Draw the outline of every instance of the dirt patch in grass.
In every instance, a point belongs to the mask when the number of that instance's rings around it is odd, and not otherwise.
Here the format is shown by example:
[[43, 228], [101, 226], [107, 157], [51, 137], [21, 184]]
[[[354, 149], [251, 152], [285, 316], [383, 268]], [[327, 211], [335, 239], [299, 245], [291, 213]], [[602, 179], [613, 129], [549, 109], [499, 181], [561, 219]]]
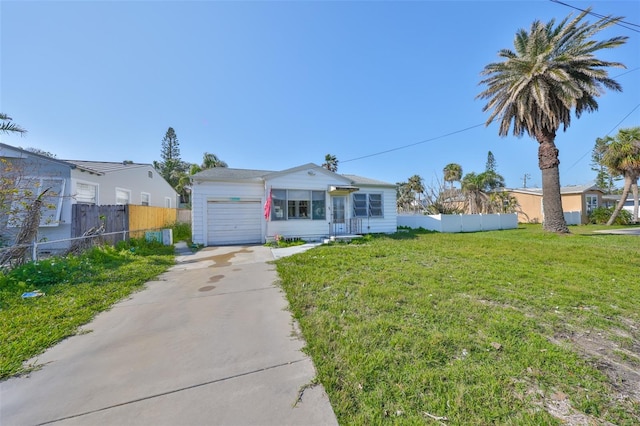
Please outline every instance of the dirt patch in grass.
[[[568, 344], [602, 373], [607, 377], [613, 392], [613, 398], [623, 404], [632, 406], [640, 404], [640, 335], [639, 324], [627, 319], [621, 321], [627, 329], [614, 328], [606, 331], [573, 331], [560, 333], [550, 339], [553, 343], [563, 346]], [[592, 424], [594, 419], [576, 411], [571, 406], [568, 398], [557, 397], [554, 393], [550, 398], [545, 398], [543, 404], [546, 411], [570, 425], [577, 425]], [[640, 422], [640, 415], [636, 418]]]
[[[577, 332], [567, 338], [570, 342], [583, 356], [595, 360], [595, 367], [608, 377], [612, 386], [618, 394], [616, 399], [623, 400], [632, 400], [640, 404], [640, 344], [638, 344], [637, 326], [635, 336], [628, 332], [618, 329], [611, 330], [607, 332]], [[620, 343], [620, 336], [626, 341], [634, 342], [629, 344]]]

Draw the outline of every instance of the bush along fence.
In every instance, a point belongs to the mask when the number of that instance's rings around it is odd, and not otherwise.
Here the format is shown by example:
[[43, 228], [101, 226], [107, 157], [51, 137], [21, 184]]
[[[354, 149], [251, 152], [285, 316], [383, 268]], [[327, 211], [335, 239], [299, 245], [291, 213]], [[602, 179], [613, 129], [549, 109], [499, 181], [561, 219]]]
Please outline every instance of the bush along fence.
[[[148, 231], [156, 231], [152, 234], [155, 239], [158, 231], [176, 222], [177, 216], [176, 209], [146, 206], [126, 205], [115, 205], [101, 206], [81, 204], [72, 205], [72, 222], [70, 227], [66, 225], [67, 233], [59, 232], [54, 239], [45, 239], [37, 231], [32, 238], [18, 242], [14, 241], [7, 247], [0, 247], [0, 254], [1, 266], [9, 267], [54, 254], [60, 254], [79, 253], [92, 246], [106, 243], [114, 245], [121, 241], [131, 238], [143, 238]], [[61, 230], [66, 228], [62, 225]]]

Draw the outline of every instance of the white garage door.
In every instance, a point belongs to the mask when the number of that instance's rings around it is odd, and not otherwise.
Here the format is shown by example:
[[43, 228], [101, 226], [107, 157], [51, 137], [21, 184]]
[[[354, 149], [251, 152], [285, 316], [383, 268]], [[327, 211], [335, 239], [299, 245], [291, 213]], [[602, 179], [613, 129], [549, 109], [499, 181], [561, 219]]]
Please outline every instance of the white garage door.
[[260, 201], [239, 201], [235, 202], [223, 201], [219, 202], [215, 201], [208, 202], [207, 217], [207, 241], [208, 245], [242, 244], [257, 243], [262, 243], [262, 228], [261, 224], [262, 210]]

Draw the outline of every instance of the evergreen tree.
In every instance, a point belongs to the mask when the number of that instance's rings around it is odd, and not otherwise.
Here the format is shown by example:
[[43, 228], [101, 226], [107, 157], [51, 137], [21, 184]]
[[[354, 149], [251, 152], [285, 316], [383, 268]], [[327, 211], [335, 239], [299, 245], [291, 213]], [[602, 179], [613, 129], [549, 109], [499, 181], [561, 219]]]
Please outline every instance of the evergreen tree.
[[161, 156], [165, 163], [176, 161], [180, 161], [180, 153], [179, 142], [176, 134], [173, 128], [169, 127], [162, 141]]
[[496, 172], [497, 166], [495, 158], [492, 152], [488, 150], [487, 160], [485, 170], [487, 172]]
[[595, 182], [596, 186], [602, 189], [608, 194], [614, 193], [615, 188], [615, 181], [620, 180], [619, 176], [613, 176], [608, 167], [603, 164], [603, 159], [609, 145], [613, 140], [615, 139], [609, 136], [602, 138], [597, 138], [592, 152], [592, 156], [591, 170], [597, 172], [597, 174]]
[[175, 130], [170, 126], [162, 139], [161, 152], [162, 161], [154, 161], [153, 165], [161, 175], [179, 194], [183, 203], [188, 202], [188, 197], [185, 190], [184, 178], [191, 165], [181, 160], [180, 153], [179, 142]]
[[497, 173], [497, 164], [494, 156], [491, 151], [489, 151], [487, 157], [485, 172], [479, 175], [484, 184], [484, 190], [488, 192], [497, 188], [504, 187], [504, 179], [501, 175]]

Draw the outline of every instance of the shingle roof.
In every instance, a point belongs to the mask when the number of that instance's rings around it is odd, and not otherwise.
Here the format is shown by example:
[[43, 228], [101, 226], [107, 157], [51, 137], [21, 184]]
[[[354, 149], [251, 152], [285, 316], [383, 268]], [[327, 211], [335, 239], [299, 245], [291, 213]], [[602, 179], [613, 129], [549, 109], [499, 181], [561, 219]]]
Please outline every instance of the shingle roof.
[[[192, 180], [217, 181], [257, 180], [274, 177], [269, 175], [291, 172], [308, 167], [312, 167], [320, 169], [320, 166], [310, 163], [305, 165], [292, 168], [281, 171], [253, 170], [249, 169], [238, 169], [218, 167], [204, 170], [192, 176]], [[395, 187], [393, 184], [369, 178], [350, 174], [336, 174], [336, 176], [343, 177], [351, 181], [356, 185], [382, 186]]]
[[395, 187], [397, 185], [382, 181], [351, 174], [344, 174], [343, 176], [353, 181], [354, 185], [362, 185], [383, 186]]
[[229, 168], [225, 167], [216, 167], [201, 171], [192, 176], [192, 179], [197, 180], [244, 180], [259, 179], [269, 174], [274, 173], [273, 171]]
[[[560, 190], [561, 194], [580, 194], [590, 190], [602, 191], [601, 189], [591, 183], [590, 184], [578, 185], [572, 185], [561, 187]], [[505, 191], [524, 193], [532, 194], [537, 195], [542, 195], [542, 188], [513, 188], [509, 189], [505, 188]]]
[[146, 167], [154, 167], [149, 164], [134, 163], [114, 162], [84, 161], [83, 160], [62, 160], [75, 165], [78, 167], [101, 174], [113, 172], [128, 169]]

